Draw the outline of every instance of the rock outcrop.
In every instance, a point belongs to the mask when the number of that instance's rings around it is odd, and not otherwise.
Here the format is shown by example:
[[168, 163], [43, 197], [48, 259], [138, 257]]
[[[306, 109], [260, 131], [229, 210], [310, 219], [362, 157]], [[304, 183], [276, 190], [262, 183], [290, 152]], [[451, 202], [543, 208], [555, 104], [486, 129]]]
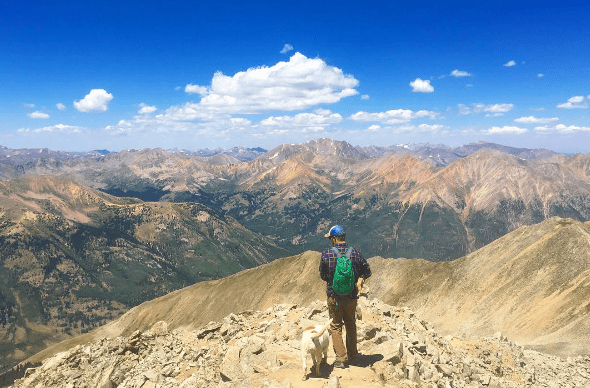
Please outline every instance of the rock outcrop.
[[132, 388], [213, 387], [225, 388], [258, 387], [286, 388], [291, 387], [426, 387], [430, 388], [465, 387], [582, 387], [590, 385], [590, 357], [561, 359], [525, 349], [499, 333], [489, 338], [458, 338], [439, 335], [429, 322], [421, 319], [408, 308], [387, 305], [376, 299], [370, 301], [363, 297], [359, 301], [357, 325], [360, 355], [345, 369], [332, 369], [334, 355], [330, 350], [327, 364], [321, 366], [320, 377], [308, 373], [311, 378], [301, 382], [302, 369], [299, 353], [301, 333], [308, 325], [326, 322], [328, 318], [325, 303], [318, 301], [307, 307], [285, 304], [275, 305], [265, 311], [248, 311], [227, 316], [219, 322], [212, 322], [195, 330], [177, 329], [170, 331], [166, 322], [157, 322], [144, 332], [137, 331], [126, 337], [103, 338], [86, 345], [80, 345], [45, 360], [39, 367], [28, 369], [24, 377], [14, 382], [13, 388], [54, 387]]

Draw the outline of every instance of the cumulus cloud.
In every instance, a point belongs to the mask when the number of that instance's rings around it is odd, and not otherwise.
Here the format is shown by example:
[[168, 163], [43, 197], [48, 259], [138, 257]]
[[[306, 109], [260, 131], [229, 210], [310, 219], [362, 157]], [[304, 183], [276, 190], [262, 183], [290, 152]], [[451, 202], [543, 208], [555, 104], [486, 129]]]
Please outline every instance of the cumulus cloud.
[[514, 105], [512, 104], [489, 104], [477, 103], [469, 106], [462, 104], [458, 104], [459, 113], [463, 115], [486, 113], [486, 116], [489, 117], [496, 116], [500, 116], [509, 111], [513, 109]]
[[438, 133], [446, 129], [447, 127], [443, 125], [437, 124], [422, 124], [418, 125], [404, 125], [397, 127], [392, 127], [393, 132], [398, 133], [406, 133], [410, 132], [415, 133]]
[[538, 72], [537, 77], [540, 78], [544, 77], [544, 74], [540, 73], [539, 74]]
[[[119, 136], [131, 136], [140, 133], [161, 133], [184, 132], [188, 135], [217, 136], [230, 136], [231, 130], [251, 131], [250, 136], [264, 136], [281, 132], [286, 133], [313, 133], [343, 120], [341, 116], [325, 109], [293, 115], [282, 115], [287, 112], [308, 109], [323, 104], [335, 103], [346, 97], [358, 94], [356, 88], [359, 83], [353, 76], [344, 74], [341, 69], [328, 65], [319, 58], [310, 59], [299, 53], [295, 53], [286, 61], [281, 61], [270, 67], [264, 66], [249, 69], [228, 76], [220, 72], [214, 74], [210, 85], [204, 86], [188, 84], [185, 88], [185, 92], [201, 94], [200, 101], [173, 106], [151, 115], [142, 113], [144, 105], [133, 119], [106, 127], [108, 133]], [[265, 113], [274, 111], [284, 111], [259, 122], [253, 123], [240, 116]]]
[[292, 56], [288, 62], [280, 62], [273, 66], [252, 68], [229, 76], [219, 72], [214, 74], [211, 85], [198, 103], [189, 103], [184, 106], [184, 110], [203, 111], [210, 113], [247, 114], [254, 114], [278, 110], [288, 111], [303, 110], [316, 105], [336, 103], [343, 98], [359, 94], [355, 88], [360, 84], [353, 76], [344, 74], [341, 69], [328, 65], [319, 58], [311, 59], [298, 52]]
[[367, 94], [365, 94], [361, 96], [361, 100], [369, 100], [370, 96]]
[[191, 84], [187, 84], [184, 89], [186, 93], [191, 94], [198, 94], [202, 96], [207, 94], [208, 90], [207, 87], [203, 86], [195, 85]]
[[527, 132], [527, 130], [528, 129], [514, 126], [504, 126], [502, 127], [493, 127], [487, 130], [481, 131], [485, 134], [522, 134]]
[[430, 93], [434, 91], [434, 87], [430, 85], [430, 80], [423, 80], [419, 78], [416, 78], [415, 80], [409, 83], [409, 85], [414, 89], [411, 91], [415, 92]]
[[58, 103], [54, 106], [59, 110], [62, 111], [64, 111], [68, 108], [62, 103]]
[[54, 133], [73, 134], [82, 133], [85, 129], [80, 127], [62, 124], [58, 124], [56, 125], [33, 129], [25, 128], [18, 129], [17, 132], [22, 133]]
[[375, 132], [380, 130], [381, 128], [381, 126], [379, 125], [374, 124], [374, 125], [369, 126], [367, 130], [371, 132]]
[[489, 105], [484, 108], [484, 111], [489, 112], [500, 113], [504, 113], [509, 111], [513, 109], [513, 104], [492, 104], [494, 105]]
[[74, 101], [74, 105], [77, 110], [83, 112], [105, 112], [108, 108], [109, 103], [113, 99], [113, 95], [109, 93], [103, 89], [92, 89], [82, 100], [78, 101]]
[[535, 130], [542, 133], [555, 132], [566, 134], [578, 132], [590, 132], [590, 127], [582, 127], [573, 125], [567, 126], [563, 124], [558, 124], [554, 126], [546, 126], [548, 125], [543, 126], [535, 127]]
[[457, 77], [467, 77], [473, 75], [465, 71], [461, 71], [457, 69], [456, 69], [451, 72], [451, 74], [452, 76]]
[[379, 122], [389, 124], [397, 124], [409, 122], [414, 119], [427, 117], [433, 119], [437, 117], [437, 113], [432, 111], [422, 110], [416, 112], [406, 109], [396, 109], [383, 112], [370, 113], [368, 112], [360, 111], [350, 116], [349, 119], [353, 121], [362, 122]]
[[48, 114], [43, 112], [37, 111], [27, 114], [27, 116], [34, 119], [47, 119], [51, 116]]
[[511, 60], [509, 61], [502, 66], [508, 67], [511, 67], [516, 65], [516, 62], [513, 60]]
[[302, 113], [292, 116], [272, 116], [259, 122], [262, 127], [297, 129], [304, 132], [319, 132], [325, 130], [325, 128], [331, 125], [340, 123], [342, 120], [342, 115], [335, 113], [333, 113], [329, 110], [319, 109], [311, 113]]
[[537, 118], [533, 116], [530, 116], [526, 117], [521, 117], [514, 120], [514, 121], [518, 123], [533, 124], [547, 124], [552, 122], [559, 121], [560, 120], [556, 117], [550, 118]]
[[286, 54], [288, 52], [293, 50], [293, 46], [292, 45], [287, 43], [288, 44], [285, 44], [283, 48], [280, 52], [282, 54]]
[[140, 106], [140, 110], [137, 112], [140, 114], [149, 114], [154, 112], [158, 109], [157, 108], [156, 106], [150, 106], [144, 103], [141, 103]]
[[566, 103], [562, 103], [557, 105], [558, 108], [567, 109], [586, 109], [588, 108], [588, 104], [585, 100], [585, 96], [574, 96], [570, 98], [569, 98]]

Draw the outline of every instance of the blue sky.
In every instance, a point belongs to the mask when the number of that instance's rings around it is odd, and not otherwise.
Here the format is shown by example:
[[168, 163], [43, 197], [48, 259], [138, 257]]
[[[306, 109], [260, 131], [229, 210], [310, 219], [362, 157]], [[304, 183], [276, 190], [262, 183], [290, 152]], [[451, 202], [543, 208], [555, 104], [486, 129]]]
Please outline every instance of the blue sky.
[[77, 1], [13, 1], [4, 3], [0, 21], [0, 145], [12, 148], [46, 147], [57, 150], [77, 151], [155, 147], [193, 149], [241, 146], [270, 148], [285, 143], [296, 143], [326, 137], [360, 145], [383, 145], [424, 142], [458, 145], [480, 140], [531, 148], [543, 147], [565, 152], [590, 152], [590, 5], [570, 2], [467, 2], [333, 2], [301, 1], [285, 4], [251, 1], [182, 2], [176, 1], [83, 2]]

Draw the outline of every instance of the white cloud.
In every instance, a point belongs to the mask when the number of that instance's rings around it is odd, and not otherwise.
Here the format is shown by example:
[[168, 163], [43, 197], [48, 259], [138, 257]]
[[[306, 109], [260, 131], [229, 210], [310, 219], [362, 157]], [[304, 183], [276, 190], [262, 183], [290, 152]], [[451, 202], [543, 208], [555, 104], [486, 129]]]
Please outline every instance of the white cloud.
[[109, 93], [103, 89], [92, 89], [82, 100], [78, 101], [74, 101], [74, 105], [76, 109], [82, 112], [105, 112], [108, 108], [109, 103], [113, 99], [113, 95]]
[[30, 118], [37, 119], [47, 119], [51, 116], [48, 114], [43, 112], [37, 111], [27, 114]]
[[292, 56], [288, 62], [280, 62], [271, 67], [258, 67], [239, 72], [232, 76], [227, 76], [220, 72], [215, 73], [206, 95], [202, 96], [200, 103], [186, 104], [191, 109], [212, 112], [234, 114], [253, 114], [278, 110], [288, 111], [301, 110], [317, 105], [335, 103], [346, 97], [358, 94], [356, 88], [359, 83], [353, 76], [343, 74], [341, 69], [328, 65], [319, 58], [311, 59], [298, 52]]
[[488, 113], [486, 117], [500, 116], [509, 111], [513, 109], [514, 105], [512, 104], [490, 104], [476, 103], [469, 106], [462, 104], [458, 104], [459, 113], [463, 115], [475, 114], [484, 113]]
[[138, 114], [149, 114], [154, 112], [158, 109], [157, 108], [156, 106], [150, 106], [144, 103], [140, 103], [140, 109], [138, 112]]
[[586, 97], [582, 96], [574, 96], [570, 98], [569, 98], [566, 103], [562, 103], [557, 105], [558, 108], [567, 109], [587, 109], [588, 107], [588, 103], [584, 101]]
[[184, 91], [189, 94], [198, 94], [202, 96], [206, 95], [208, 91], [207, 87], [203, 86], [195, 85], [191, 84], [187, 84], [185, 87]]
[[434, 91], [434, 87], [430, 85], [430, 80], [423, 80], [419, 78], [409, 83], [409, 85], [413, 88], [412, 92], [417, 92], [430, 93]]
[[18, 129], [18, 133], [53, 133], [76, 134], [81, 133], [86, 130], [80, 127], [62, 124], [58, 124], [56, 125], [50, 126], [34, 129], [24, 128]]
[[537, 77], [540, 78], [544, 77], [544, 74], [540, 73], [539, 74], [538, 72]]
[[22, 105], [26, 108], [27, 108], [31, 109], [35, 107], [35, 104], [29, 103], [25, 103]]
[[507, 67], [511, 67], [516, 65], [516, 62], [514, 60], [510, 60], [510, 61], [504, 64], [503, 66]]
[[228, 76], [219, 72], [215, 73], [209, 86], [187, 85], [188, 91], [203, 92], [200, 101], [173, 106], [153, 115], [139, 114], [129, 120], [105, 128], [110, 135], [135, 136], [141, 133], [177, 133], [184, 132], [186, 137], [198, 135], [228, 138], [233, 131], [250, 131], [248, 135], [263, 137], [270, 134], [284, 133], [299, 134], [306, 132], [313, 133], [343, 120], [341, 116], [323, 108], [310, 113], [303, 113], [292, 116], [284, 116], [276, 114], [260, 122], [253, 123], [242, 117], [233, 117], [276, 111], [291, 111], [302, 110], [322, 104], [335, 103], [345, 97], [357, 94], [358, 80], [318, 58], [310, 59], [299, 53], [294, 53], [288, 61], [282, 61], [271, 67], [264, 66], [250, 69]]
[[575, 96], [568, 99], [568, 102], [575, 103], [580, 103], [584, 101], [584, 96]]
[[396, 127], [389, 128], [396, 133], [405, 133], [409, 132], [418, 133], [437, 133], [448, 128], [443, 125], [437, 124], [430, 125], [428, 124], [422, 124], [418, 125], [407, 125]]
[[237, 128], [242, 129], [251, 126], [252, 124], [250, 120], [243, 118], [231, 118], [229, 121], [229, 126], [230, 128], [239, 129]]
[[59, 110], [62, 111], [64, 111], [68, 108], [62, 103], [58, 103], [54, 106]]
[[590, 131], [590, 127], [582, 127], [573, 125], [567, 126], [563, 124], [558, 124], [554, 126], [546, 126], [548, 125], [543, 126], [535, 127], [535, 130], [541, 132], [557, 132], [565, 134], [579, 132], [586, 132]]
[[461, 71], [457, 69], [456, 69], [451, 72], [451, 74], [452, 76], [457, 77], [467, 77], [473, 75], [465, 71]]
[[259, 122], [260, 126], [268, 128], [268, 127], [284, 129], [298, 129], [304, 132], [319, 132], [325, 130], [325, 128], [333, 124], [339, 124], [342, 120], [342, 116], [336, 113], [332, 113], [330, 110], [319, 109], [311, 113], [301, 113], [294, 116], [272, 116]]
[[188, 102], [181, 106], [171, 106], [163, 113], [156, 116], [156, 120], [169, 122], [176, 121], [215, 121], [216, 117], [227, 116], [227, 114], [216, 115], [215, 113], [202, 108], [199, 103], [192, 103]]
[[293, 46], [292, 45], [287, 43], [288, 44], [285, 44], [283, 48], [280, 52], [282, 54], [286, 54], [288, 52], [293, 50]]
[[484, 108], [484, 111], [489, 112], [500, 113], [504, 113], [509, 111], [513, 109], [513, 104], [492, 104], [494, 105], [489, 105]]
[[379, 122], [389, 124], [397, 124], [410, 122], [413, 119], [427, 117], [433, 119], [437, 117], [437, 113], [432, 111], [422, 110], [416, 112], [406, 109], [398, 109], [394, 110], [391, 110], [384, 112], [371, 113], [362, 111], [357, 112], [349, 117], [350, 120], [360, 122]]
[[514, 120], [514, 121], [518, 123], [535, 124], [547, 124], [552, 122], [559, 121], [560, 120], [556, 117], [550, 118], [537, 118], [533, 116], [530, 116], [526, 117], [521, 117]]
[[369, 100], [370, 96], [367, 94], [365, 94], [361, 96], [361, 100]]
[[522, 134], [527, 132], [527, 130], [528, 129], [514, 126], [504, 126], [502, 127], [493, 127], [487, 130], [481, 131], [485, 134]]
[[373, 132], [379, 131], [381, 128], [381, 126], [379, 125], [373, 125], [369, 126], [367, 130]]

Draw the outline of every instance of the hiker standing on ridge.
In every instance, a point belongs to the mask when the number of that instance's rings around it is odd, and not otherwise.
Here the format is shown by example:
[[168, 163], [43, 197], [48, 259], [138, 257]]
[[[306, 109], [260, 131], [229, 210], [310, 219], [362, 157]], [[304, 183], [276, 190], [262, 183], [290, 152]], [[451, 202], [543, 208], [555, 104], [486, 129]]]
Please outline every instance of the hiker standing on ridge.
[[[334, 225], [324, 237], [329, 238], [333, 246], [323, 251], [320, 261], [319, 270], [321, 279], [327, 282], [327, 304], [330, 318], [332, 318], [330, 329], [336, 359], [333, 366], [337, 368], [346, 368], [345, 362], [351, 362], [358, 354], [357, 346], [356, 309], [358, 297], [364, 280], [371, 276], [371, 271], [369, 265], [357, 248], [349, 247], [346, 242], [345, 229], [339, 225]], [[346, 328], [346, 347], [344, 344], [342, 336], [343, 323]]]

